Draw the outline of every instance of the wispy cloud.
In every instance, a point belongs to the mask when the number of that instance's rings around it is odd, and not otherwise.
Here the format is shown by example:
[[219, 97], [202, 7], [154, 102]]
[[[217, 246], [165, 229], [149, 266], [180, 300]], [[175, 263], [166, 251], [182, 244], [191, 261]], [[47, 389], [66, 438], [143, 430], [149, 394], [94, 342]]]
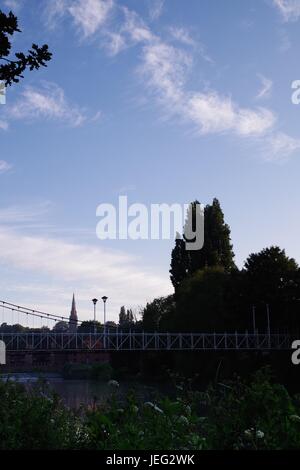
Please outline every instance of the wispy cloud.
[[25, 88], [17, 102], [10, 106], [7, 105], [6, 111], [8, 119], [31, 120], [42, 118], [52, 120], [58, 120], [67, 124], [73, 127], [77, 127], [81, 125], [86, 121], [86, 117], [80, 109], [75, 105], [70, 104], [66, 98], [63, 89], [54, 83], [44, 82], [42, 86], [38, 88], [29, 86]]
[[0, 121], [0, 129], [5, 131], [6, 130], [8, 129], [9, 125], [7, 121], [1, 120]]
[[258, 108], [252, 109], [239, 107], [239, 105], [233, 102], [230, 97], [219, 95], [217, 92], [213, 91], [209, 93], [194, 93], [188, 102], [186, 114], [195, 123], [202, 134], [211, 133], [224, 133], [232, 132], [242, 137], [247, 137], [263, 135], [273, 127], [276, 119], [275, 115], [269, 110], [264, 108]]
[[[137, 69], [148, 92], [154, 97], [166, 116], [172, 117], [177, 116], [180, 120], [193, 126], [194, 130], [200, 134], [233, 134], [241, 138], [255, 139], [265, 137], [273, 143], [273, 150], [277, 148], [279, 153], [281, 148], [284, 153], [296, 151], [293, 137], [285, 136], [290, 139], [290, 145], [278, 145], [278, 136], [275, 132], [276, 115], [272, 110], [265, 107], [249, 106], [243, 106], [236, 102], [232, 96], [207, 87], [199, 90], [193, 90], [188, 85], [188, 77], [193, 65], [195, 51], [200, 51], [202, 58], [213, 64], [212, 59], [206, 54], [204, 46], [198, 44], [186, 28], [169, 28], [169, 36], [167, 40], [156, 34], [136, 12], [113, 1], [94, 0], [98, 6], [93, 12], [98, 12], [93, 20], [85, 19], [82, 9], [82, 2], [78, 0], [77, 7], [77, 26], [81, 25], [84, 37], [94, 36], [98, 31], [110, 55], [116, 55], [124, 49], [137, 45], [141, 46], [140, 63]], [[289, 15], [297, 13], [297, 4], [287, 0], [274, 0], [275, 4]], [[269, 96], [272, 86], [272, 81], [260, 75], [262, 87], [256, 98], [261, 99]], [[63, 14], [74, 12], [74, 6], [70, 7], [67, 0], [56, 0], [56, 10], [61, 11], [61, 3], [64, 2]], [[118, 18], [118, 23], [111, 21], [110, 14], [112, 8]]]
[[266, 159], [274, 161], [284, 162], [290, 155], [297, 151], [300, 156], [300, 140], [292, 137], [282, 132], [271, 134], [264, 143], [265, 150], [264, 152]]
[[157, 20], [161, 15], [162, 15], [164, 6], [165, 0], [150, 0], [149, 5], [149, 16], [151, 21]]
[[4, 160], [0, 160], [0, 175], [10, 170], [12, 167], [9, 163]]
[[24, 0], [5, 0], [4, 3], [5, 6], [10, 9], [14, 12], [18, 12], [23, 6], [24, 2]]
[[261, 74], [258, 74], [258, 77], [261, 82], [261, 88], [257, 95], [256, 94], [256, 99], [260, 99], [269, 98], [271, 95], [273, 85], [273, 81], [267, 78]]
[[195, 92], [186, 89], [185, 84], [186, 72], [192, 61], [190, 55], [161, 41], [147, 45], [144, 49], [142, 71], [148, 86], [155, 94], [167, 112], [178, 115], [185, 120], [191, 122], [201, 134], [233, 132], [241, 136], [259, 136], [272, 128], [276, 119], [274, 114], [269, 110], [262, 108], [249, 109], [239, 107], [230, 97], [224, 96], [213, 90], [205, 92]]
[[[143, 304], [148, 300], [156, 296], [171, 293], [171, 287], [169, 281], [163, 276], [148, 268], [140, 267], [135, 258], [125, 253], [114, 251], [110, 251], [94, 245], [69, 243], [63, 240], [46, 237], [25, 236], [12, 230], [0, 228], [0, 265], [8, 266], [17, 272], [27, 272], [34, 276], [47, 276], [49, 286], [56, 286], [60, 291], [63, 285], [68, 292], [73, 288], [90, 299], [98, 292], [108, 295], [116, 313], [120, 306], [126, 302], [133, 305]], [[44, 298], [43, 302], [51, 301], [52, 293], [48, 298]], [[121, 279], [120, 284], [116, 283], [116, 279]], [[31, 303], [35, 302], [32, 294]]]
[[18, 224], [25, 224], [40, 220], [41, 216], [43, 216], [48, 213], [52, 205], [49, 201], [45, 201], [40, 203], [31, 205], [15, 205], [7, 207], [0, 207], [0, 223], [5, 225]]
[[106, 21], [109, 13], [113, 6], [113, 0], [78, 0], [72, 3], [68, 8], [68, 12], [72, 15], [74, 23], [84, 35], [86, 37], [93, 35]]
[[281, 14], [283, 18], [286, 22], [299, 20], [300, 16], [300, 4], [299, 0], [273, 0], [273, 4], [277, 7]]
[[190, 46], [195, 46], [196, 42], [193, 38], [190, 33], [186, 28], [180, 27], [175, 27], [173, 26], [168, 29], [171, 36], [173, 38], [177, 41]]
[[85, 38], [92, 36], [105, 24], [114, 5], [114, 0], [49, 0], [45, 13], [47, 26], [53, 29], [59, 21], [66, 17], [71, 17], [74, 25], [78, 30], [81, 35]]

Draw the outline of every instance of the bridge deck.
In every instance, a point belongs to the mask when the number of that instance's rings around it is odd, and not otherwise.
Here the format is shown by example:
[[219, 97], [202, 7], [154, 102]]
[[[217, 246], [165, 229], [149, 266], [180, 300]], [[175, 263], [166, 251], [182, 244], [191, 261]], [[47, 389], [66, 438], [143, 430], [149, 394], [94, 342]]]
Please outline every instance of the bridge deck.
[[290, 350], [293, 340], [298, 338], [289, 334], [263, 334], [233, 333], [163, 333], [130, 332], [114, 331], [115, 332], [99, 333], [56, 333], [52, 332], [38, 333], [0, 333], [0, 339], [5, 342], [7, 351], [42, 351], [119, 351], [156, 351], [181, 350], [200, 351], [223, 350]]

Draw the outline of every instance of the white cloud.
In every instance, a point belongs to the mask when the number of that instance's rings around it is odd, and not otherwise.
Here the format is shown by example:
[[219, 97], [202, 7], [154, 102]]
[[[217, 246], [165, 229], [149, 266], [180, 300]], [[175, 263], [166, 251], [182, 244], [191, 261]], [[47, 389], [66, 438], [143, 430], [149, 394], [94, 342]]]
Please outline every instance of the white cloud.
[[1, 120], [0, 121], [0, 129], [3, 130], [7, 130], [9, 126], [7, 121]]
[[194, 46], [196, 45], [196, 42], [192, 37], [187, 29], [182, 27], [170, 27], [169, 30], [170, 35], [177, 41], [187, 45]]
[[5, 6], [10, 9], [14, 12], [16, 12], [20, 10], [23, 6], [23, 1], [25, 0], [5, 0], [4, 3]]
[[68, 9], [69, 13], [72, 15], [74, 22], [79, 28], [83, 33], [85, 37], [91, 36], [107, 21], [108, 15], [111, 10], [113, 6], [113, 0], [77, 0], [76, 2], [72, 2]]
[[300, 156], [300, 140], [292, 137], [282, 132], [272, 134], [266, 141], [265, 144], [265, 155], [268, 160], [283, 161], [287, 159], [291, 154], [297, 151]]
[[147, 79], [147, 83], [165, 107], [168, 112], [176, 114], [195, 125], [197, 130], [202, 134], [211, 133], [233, 132], [241, 136], [258, 136], [264, 134], [273, 127], [276, 119], [274, 115], [270, 110], [263, 108], [249, 109], [240, 107], [228, 97], [222, 96], [215, 91], [203, 92], [193, 92], [186, 90], [185, 79], [188, 68], [192, 62], [189, 55], [178, 49], [161, 42], [157, 42], [144, 47], [143, 65], [141, 69], [143, 74]]
[[209, 93], [197, 93], [192, 96], [188, 103], [186, 113], [197, 126], [200, 132], [204, 134], [209, 133], [233, 132], [241, 136], [255, 136], [263, 134], [274, 126], [275, 118], [272, 112], [263, 108], [259, 108], [255, 110], [244, 108], [240, 108], [237, 104], [233, 103], [229, 97], [221, 96], [215, 92]]
[[300, 1], [298, 0], [273, 0], [274, 5], [278, 8], [283, 18], [286, 22], [291, 21], [297, 21], [300, 17]]
[[53, 83], [44, 82], [42, 87], [38, 88], [27, 86], [21, 94], [21, 98], [14, 105], [10, 106], [7, 105], [7, 116], [12, 119], [36, 119], [43, 118], [51, 120], [59, 120], [73, 127], [79, 127], [86, 119], [81, 110], [77, 107], [68, 103], [63, 90], [57, 85]]
[[0, 174], [2, 174], [6, 172], [12, 168], [12, 166], [7, 162], [3, 160], [0, 160]]
[[163, 0], [150, 0], [149, 5], [149, 16], [151, 21], [152, 21], [156, 20], [162, 15], [165, 1]]
[[[277, 118], [271, 110], [264, 107], [252, 107], [242, 106], [233, 100], [230, 95], [222, 94], [215, 90], [192, 90], [187, 85], [187, 78], [193, 62], [193, 56], [185, 49], [173, 45], [163, 40], [151, 30], [139, 15], [126, 7], [111, 3], [110, 8], [102, 17], [99, 12], [99, 20], [82, 20], [85, 37], [94, 34], [100, 23], [103, 42], [111, 55], [115, 55], [127, 48], [134, 45], [139, 45], [143, 48], [140, 55], [141, 61], [138, 70], [148, 91], [152, 93], [167, 117], [176, 116], [186, 123], [192, 124], [196, 131], [201, 134], [218, 133], [234, 134], [244, 138], [258, 138], [265, 137], [277, 141], [273, 131]], [[203, 46], [197, 43], [186, 29], [172, 27], [169, 31], [169, 36], [182, 44], [193, 47], [193, 51], [200, 51], [203, 58], [213, 64], [212, 59], [207, 55]], [[262, 87], [257, 96], [258, 100], [266, 97], [271, 93], [272, 81], [260, 75]], [[106, 18], [112, 6], [121, 17], [118, 27], [113, 26]], [[277, 0], [277, 4], [287, 8], [288, 4], [290, 13], [292, 4], [283, 0]], [[78, 5], [79, 18], [83, 18], [83, 4], [79, 1]], [[290, 145], [281, 147], [286, 154], [289, 148], [292, 153], [294, 148], [290, 140]], [[55, 0], [60, 4], [69, 0]]]
[[[48, 201], [37, 204], [24, 206], [17, 205], [6, 207], [0, 207], [0, 224], [24, 224], [35, 221], [48, 212], [52, 204]], [[1, 163], [0, 166], [1, 169]]]
[[[44, 237], [25, 236], [12, 230], [0, 228], [0, 264], [3, 268], [7, 266], [16, 273], [28, 272], [26, 283], [30, 275], [48, 278], [48, 287], [57, 287], [59, 292], [64, 286], [67, 293], [73, 288], [83, 296], [91, 299], [96, 293], [109, 296], [110, 304], [117, 310], [123, 304], [139, 305], [154, 297], [170, 293], [172, 289], [167, 277], [159, 275], [151, 270], [137, 265], [136, 259], [125, 253], [114, 251], [109, 251], [100, 247], [83, 244], [70, 243], [59, 239]], [[44, 302], [51, 301], [53, 293], [44, 298]], [[34, 295], [32, 295], [31, 304], [35, 304]]]
[[74, 24], [82, 35], [86, 38], [94, 35], [100, 28], [104, 26], [109, 17], [109, 15], [114, 6], [114, 0], [49, 0], [45, 13], [47, 26], [51, 28], [56, 28], [57, 22], [67, 16], [71, 16]]
[[260, 79], [261, 83], [261, 88], [257, 95], [256, 94], [256, 99], [258, 99], [269, 98], [271, 95], [273, 85], [273, 81], [267, 78], [261, 74], [258, 74], [258, 78]]

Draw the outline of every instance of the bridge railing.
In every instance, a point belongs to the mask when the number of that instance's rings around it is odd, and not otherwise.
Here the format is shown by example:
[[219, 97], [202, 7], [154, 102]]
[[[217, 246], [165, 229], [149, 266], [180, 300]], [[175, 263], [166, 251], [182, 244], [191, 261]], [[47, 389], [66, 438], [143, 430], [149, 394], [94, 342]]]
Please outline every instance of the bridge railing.
[[286, 350], [291, 349], [291, 344], [296, 337], [287, 333], [269, 334], [265, 333], [249, 334], [248, 332], [242, 333], [159, 333], [114, 331], [103, 333], [63, 333], [51, 332], [29, 333], [0, 333], [0, 339], [5, 342], [7, 351], [103, 351], [154, 351], [183, 350], [203, 351], [220, 350]]

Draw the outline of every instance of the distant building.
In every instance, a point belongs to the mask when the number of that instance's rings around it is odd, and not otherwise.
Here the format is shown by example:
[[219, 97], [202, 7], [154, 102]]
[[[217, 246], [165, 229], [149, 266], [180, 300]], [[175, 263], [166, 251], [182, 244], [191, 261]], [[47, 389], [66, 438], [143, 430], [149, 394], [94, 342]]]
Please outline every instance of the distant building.
[[73, 293], [72, 306], [69, 319], [69, 332], [75, 332], [77, 329], [78, 319], [75, 300], [75, 296]]

